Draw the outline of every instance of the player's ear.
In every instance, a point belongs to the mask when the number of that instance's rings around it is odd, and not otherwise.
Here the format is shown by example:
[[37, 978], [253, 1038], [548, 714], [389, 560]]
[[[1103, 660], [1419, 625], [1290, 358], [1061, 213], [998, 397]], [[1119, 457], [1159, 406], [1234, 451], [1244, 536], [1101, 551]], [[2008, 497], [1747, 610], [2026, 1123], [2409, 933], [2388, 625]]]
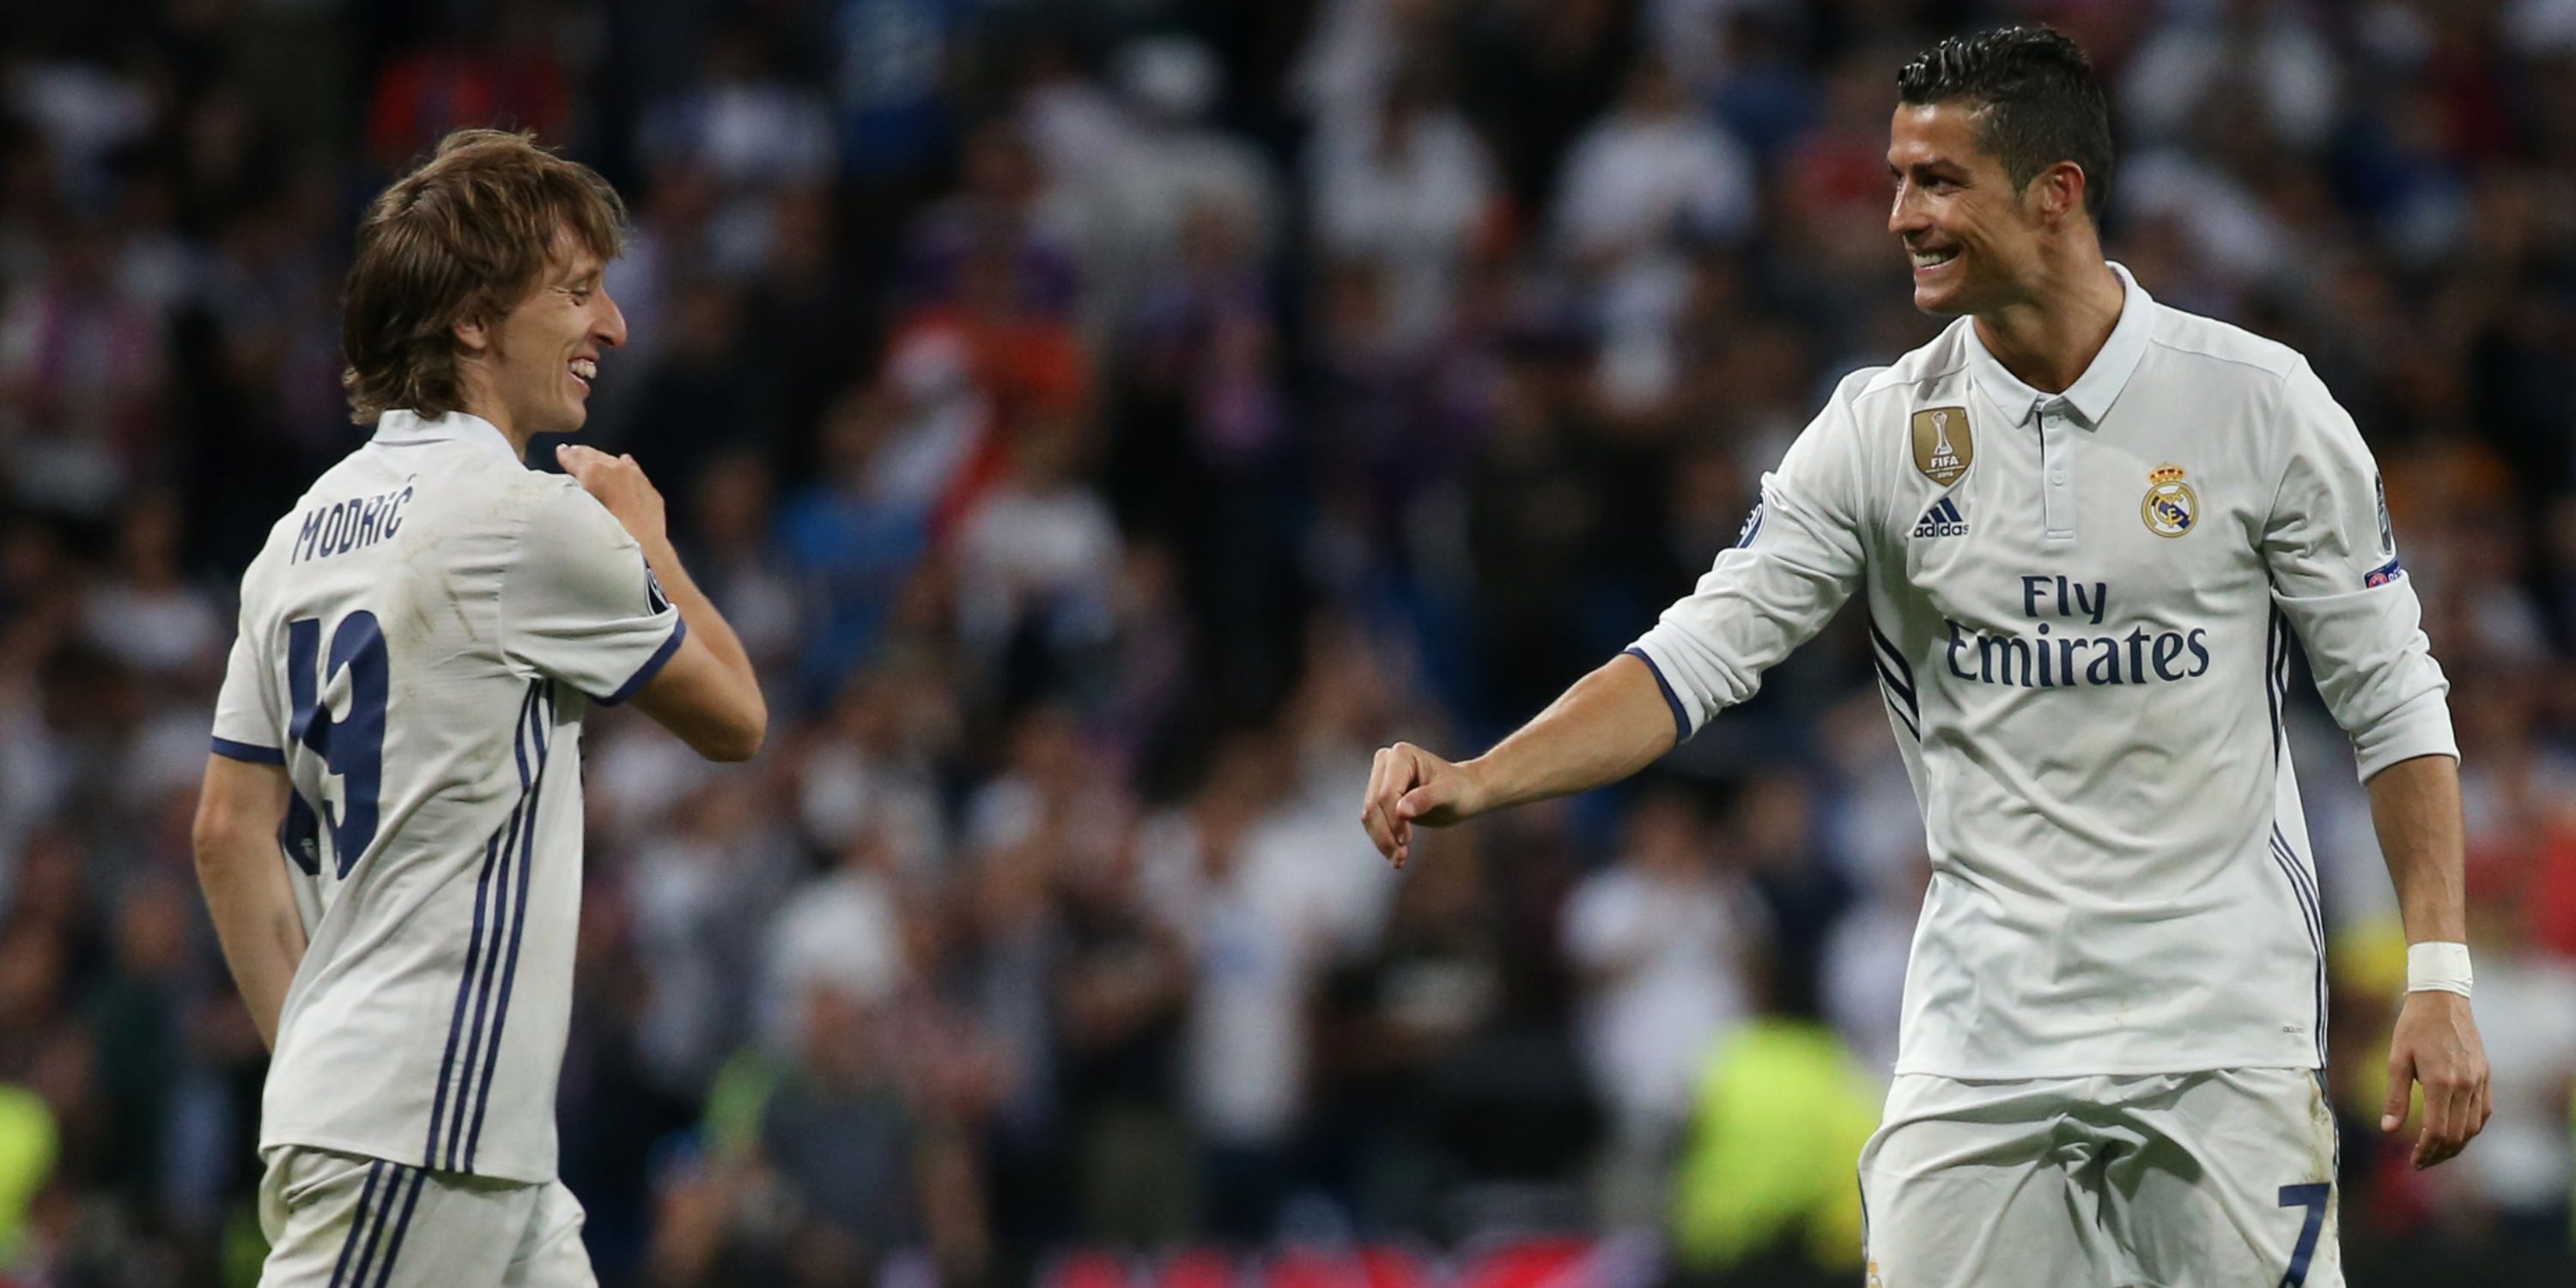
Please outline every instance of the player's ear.
[[456, 319], [451, 328], [452, 334], [458, 343], [470, 353], [480, 354], [490, 346], [489, 329], [480, 314], [469, 314]]
[[2045, 223], [2059, 223], [2082, 211], [2087, 178], [2081, 167], [2072, 161], [2060, 161], [2045, 168], [2031, 180], [2030, 188], [2034, 211]]

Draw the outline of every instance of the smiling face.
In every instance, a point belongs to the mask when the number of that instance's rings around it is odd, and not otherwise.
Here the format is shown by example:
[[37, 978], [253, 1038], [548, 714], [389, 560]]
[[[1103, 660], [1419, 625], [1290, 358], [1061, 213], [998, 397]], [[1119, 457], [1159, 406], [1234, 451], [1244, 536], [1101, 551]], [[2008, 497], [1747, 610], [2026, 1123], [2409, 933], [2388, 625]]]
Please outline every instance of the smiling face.
[[1912, 265], [1915, 307], [1927, 313], [1948, 316], [1989, 312], [2024, 299], [2039, 261], [2039, 244], [2049, 222], [2050, 175], [2042, 174], [2025, 187], [2014, 186], [2002, 160], [1982, 145], [1972, 103], [1950, 102], [1897, 106], [1891, 121], [1888, 166], [1895, 189], [1888, 227], [1901, 238]]
[[568, 237], [560, 239], [535, 289], [492, 326], [479, 329], [483, 344], [470, 360], [483, 368], [480, 384], [491, 405], [482, 413], [524, 441], [527, 435], [576, 432], [586, 422], [586, 404], [602, 350], [623, 345], [627, 332], [622, 314], [602, 283], [603, 263]]

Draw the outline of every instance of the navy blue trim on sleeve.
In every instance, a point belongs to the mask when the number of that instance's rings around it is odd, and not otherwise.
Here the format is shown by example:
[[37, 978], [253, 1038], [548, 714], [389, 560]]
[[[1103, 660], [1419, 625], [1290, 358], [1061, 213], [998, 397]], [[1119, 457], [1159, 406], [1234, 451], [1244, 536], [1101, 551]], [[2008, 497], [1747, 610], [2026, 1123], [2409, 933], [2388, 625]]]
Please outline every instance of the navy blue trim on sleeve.
[[1638, 648], [1632, 647], [1623, 650], [1627, 654], [1635, 657], [1647, 666], [1675, 720], [1677, 733], [1677, 744], [1690, 738], [1693, 732], [1684, 706], [1653, 660]]
[[282, 765], [284, 758], [282, 749], [274, 748], [239, 742], [214, 736], [211, 749], [214, 754], [244, 762], [275, 765]]
[[672, 633], [650, 658], [613, 693], [599, 700], [602, 706], [616, 706], [625, 702], [655, 677], [677, 653], [687, 635], [687, 627], [684, 617], [676, 620]]

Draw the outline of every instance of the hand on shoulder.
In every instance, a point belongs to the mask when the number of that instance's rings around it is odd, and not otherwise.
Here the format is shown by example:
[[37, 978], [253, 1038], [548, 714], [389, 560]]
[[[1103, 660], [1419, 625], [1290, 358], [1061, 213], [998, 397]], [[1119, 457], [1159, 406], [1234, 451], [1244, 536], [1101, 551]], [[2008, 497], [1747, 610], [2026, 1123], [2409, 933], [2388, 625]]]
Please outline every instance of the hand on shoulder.
[[562, 444], [557, 449], [557, 457], [567, 474], [606, 508], [639, 542], [650, 547], [666, 539], [664, 499], [631, 455], [612, 456], [581, 444]]

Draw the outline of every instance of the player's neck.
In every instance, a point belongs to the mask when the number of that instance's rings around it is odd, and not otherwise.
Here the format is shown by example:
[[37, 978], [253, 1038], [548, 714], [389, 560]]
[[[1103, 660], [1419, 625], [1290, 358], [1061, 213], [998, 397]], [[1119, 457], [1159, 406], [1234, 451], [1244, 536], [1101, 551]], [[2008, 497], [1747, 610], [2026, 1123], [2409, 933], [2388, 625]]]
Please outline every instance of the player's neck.
[[524, 462], [533, 431], [524, 432], [516, 426], [506, 404], [482, 387], [469, 370], [462, 382], [461, 399], [463, 412], [487, 421], [495, 427], [510, 444], [515, 454]]
[[2015, 377], [2043, 393], [2063, 393], [2081, 377], [2117, 326], [2126, 295], [2120, 279], [2096, 253], [2061, 272], [2047, 273], [2021, 301], [1974, 317], [1978, 335], [1988, 351]]

